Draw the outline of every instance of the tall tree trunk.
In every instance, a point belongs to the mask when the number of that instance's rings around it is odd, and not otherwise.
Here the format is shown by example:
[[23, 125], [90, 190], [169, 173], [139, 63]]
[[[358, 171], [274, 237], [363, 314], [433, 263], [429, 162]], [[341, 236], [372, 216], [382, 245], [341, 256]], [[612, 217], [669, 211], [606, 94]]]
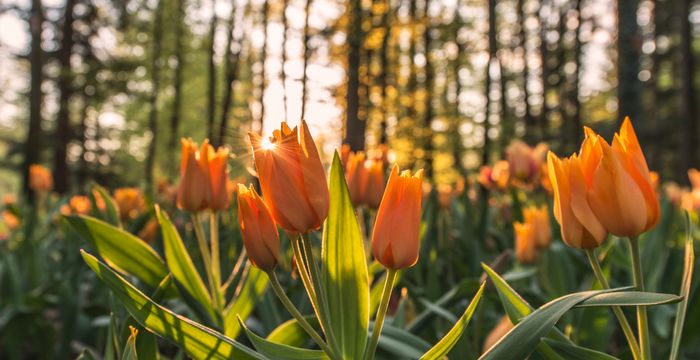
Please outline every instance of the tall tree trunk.
[[260, 90], [259, 94], [260, 114], [259, 122], [260, 130], [262, 133], [264, 124], [265, 114], [265, 110], [264, 97], [267, 83], [266, 78], [266, 64], [267, 58], [268, 36], [268, 19], [269, 5], [268, 1], [264, 1], [262, 13], [263, 18], [262, 19], [263, 32], [264, 40], [261, 52], [261, 57], [260, 61], [261, 65], [260, 76]]
[[348, 67], [347, 76], [348, 80], [346, 98], [347, 111], [346, 116], [346, 125], [344, 143], [348, 143], [352, 151], [357, 151], [364, 150], [365, 146], [365, 137], [366, 123], [359, 118], [359, 107], [360, 73], [361, 53], [363, 40], [362, 19], [362, 5], [361, 0], [350, 0], [350, 29], [348, 33]]
[[627, 116], [633, 119], [638, 119], [641, 106], [641, 84], [638, 76], [640, 65], [640, 60], [639, 62], [641, 42], [637, 20], [637, 13], [639, 0], [618, 0], [617, 16], [618, 18], [618, 61], [617, 65], [618, 75], [618, 117], [620, 121]]
[[31, 165], [39, 162], [41, 138], [41, 126], [42, 118], [41, 111], [42, 107], [43, 95], [41, 87], [43, 79], [43, 66], [42, 31], [44, 19], [42, 1], [40, 0], [32, 0], [32, 5], [29, 20], [29, 26], [31, 37], [31, 44], [29, 57], [30, 63], [30, 76], [29, 109], [29, 124], [24, 146], [23, 181], [23, 185], [24, 191], [29, 200], [33, 200], [33, 193], [29, 186], [29, 169]]
[[286, 75], [285, 66], [287, 62], [287, 37], [288, 27], [287, 16], [286, 11], [289, 5], [289, 0], [283, 0], [282, 19], [283, 30], [282, 43], [282, 47], [280, 77], [282, 83], [283, 97], [283, 117], [285, 120], [289, 117], [288, 112], [287, 102], [288, 96], [287, 92]]
[[151, 80], [152, 88], [149, 97], [149, 102], [150, 110], [148, 120], [149, 130], [152, 136], [148, 149], [146, 161], [146, 172], [145, 177], [147, 193], [152, 193], [153, 189], [153, 185], [158, 129], [158, 124], [157, 120], [158, 114], [157, 104], [159, 88], [159, 77], [160, 67], [159, 60], [161, 53], [163, 5], [162, 0], [159, 0], [156, 5], [154, 17], [152, 50], [151, 59]]
[[550, 72], [549, 59], [549, 52], [547, 48], [547, 40], [548, 22], [546, 17], [544, 16], [545, 0], [541, 0], [540, 7], [538, 11], [538, 17], [540, 29], [540, 53], [541, 73], [542, 95], [542, 106], [539, 121], [539, 140], [549, 141], [550, 137], [550, 130], [549, 117], [550, 109], [547, 100], [550, 86], [549, 81]]
[[524, 117], [524, 121], [526, 138], [531, 141], [533, 140], [533, 134], [535, 126], [535, 119], [532, 113], [530, 102], [530, 94], [528, 85], [529, 81], [529, 73], [527, 43], [527, 33], [526, 24], [527, 16], [525, 12], [525, 0], [518, 0], [517, 7], [519, 28], [519, 34], [518, 38], [519, 42], [519, 47], [521, 48], [523, 65], [522, 78], [523, 103], [525, 112]]
[[692, 46], [693, 37], [691, 24], [689, 18], [693, 2], [692, 0], [678, 1], [680, 30], [681, 30], [680, 53], [682, 57], [680, 63], [681, 76], [680, 117], [685, 124], [679, 127], [684, 144], [683, 155], [683, 170], [697, 167], [698, 123], [698, 117], [696, 101], [696, 94], [694, 80], [695, 76], [694, 69], [694, 56]]
[[227, 40], [225, 60], [226, 85], [224, 94], [219, 131], [218, 138], [218, 145], [224, 145], [226, 142], [226, 134], [228, 127], [229, 115], [233, 100], [233, 89], [238, 70], [240, 50], [234, 53], [232, 49], [234, 38], [236, 8], [235, 1], [232, 1], [232, 9], [227, 30]]
[[384, 12], [382, 15], [381, 25], [384, 29], [379, 57], [381, 72], [379, 78], [379, 83], [381, 94], [381, 107], [380, 105], [381, 120], [379, 134], [379, 144], [385, 144], [388, 142], [388, 138], [387, 133], [389, 105], [387, 99], [387, 93], [388, 79], [390, 72], [388, 58], [390, 46], [389, 42], [391, 35], [391, 17], [392, 15], [391, 4], [389, 0], [384, 0]]
[[[174, 91], [171, 115], [170, 116], [170, 127], [169, 148], [170, 164], [176, 164], [176, 151], [179, 134], [179, 130], [181, 119], [182, 89], [183, 79], [183, 72], [185, 64], [184, 49], [183, 50], [184, 25], [183, 23], [185, 15], [185, 0], [177, 0], [177, 6], [175, 24], [175, 52], [176, 66], [174, 70], [174, 77], [173, 82]], [[171, 166], [176, 171], [177, 167]]]
[[462, 2], [458, 0], [455, 15], [456, 27], [454, 32], [455, 36], [455, 41], [457, 48], [457, 53], [453, 65], [453, 73], [455, 84], [455, 97], [453, 107], [453, 118], [450, 131], [453, 142], [452, 150], [453, 154], [453, 163], [460, 175], [465, 175], [465, 170], [463, 165], [462, 156], [463, 147], [460, 129], [462, 123], [462, 119], [460, 106], [460, 96], [462, 92], [462, 86], [460, 76], [460, 72], [462, 65], [462, 60], [464, 52], [464, 44], [460, 42], [459, 33], [463, 25], [463, 20], [459, 10]]
[[304, 25], [303, 34], [303, 55], [302, 84], [301, 112], [300, 118], [303, 120], [305, 119], [305, 115], [307, 102], [307, 71], [310, 54], [309, 44], [310, 36], [309, 17], [311, 8], [312, 0], [306, 0], [305, 11]]
[[217, 143], [217, 141], [214, 137], [215, 108], [216, 106], [216, 76], [215, 53], [215, 38], [217, 26], [217, 16], [215, 10], [215, 2], [212, 0], [212, 17], [210, 25], [209, 38], [208, 70], [208, 90], [207, 94], [208, 98], [207, 127], [207, 136], [213, 143]]
[[425, 103], [425, 109], [423, 125], [424, 134], [423, 138], [425, 158], [425, 174], [428, 179], [433, 179], [433, 155], [434, 149], [432, 123], [434, 110], [432, 105], [434, 81], [434, 71], [431, 54], [432, 40], [432, 28], [431, 19], [429, 13], [429, 8], [430, 0], [425, 0], [424, 19], [425, 28], [423, 35], [425, 59], [425, 79], [424, 83]]
[[483, 122], [483, 130], [484, 136], [481, 161], [482, 165], [488, 165], [490, 154], [491, 141], [489, 137], [490, 126], [489, 123], [491, 112], [490, 94], [492, 85], [491, 70], [497, 61], [496, 19], [496, 11], [495, 13], [496, 0], [488, 0], [488, 19], [489, 23], [488, 36], [488, 62], [486, 67], [485, 82], [485, 89], [486, 105], [485, 118]]
[[583, 129], [582, 126], [582, 106], [579, 98], [580, 88], [580, 79], [582, 75], [581, 69], [582, 59], [582, 50], [581, 29], [584, 20], [581, 13], [583, 0], [575, 0], [575, 9], [578, 22], [578, 25], [575, 31], [574, 50], [575, 71], [573, 77], [571, 99], [573, 106], [573, 119], [572, 138], [574, 144], [580, 144], [582, 140]]
[[58, 193], [62, 194], [67, 191], [69, 186], [68, 177], [67, 148], [71, 138], [70, 113], [70, 101], [73, 91], [71, 61], [72, 50], [74, 42], [73, 37], [74, 8], [77, 0], [67, 0], [64, 9], [61, 40], [61, 48], [58, 52], [58, 61], [60, 65], [60, 72], [58, 80], [58, 89], [60, 93], [59, 104], [59, 108], [57, 113], [55, 139], [54, 140], [54, 165], [53, 169], [54, 189]]

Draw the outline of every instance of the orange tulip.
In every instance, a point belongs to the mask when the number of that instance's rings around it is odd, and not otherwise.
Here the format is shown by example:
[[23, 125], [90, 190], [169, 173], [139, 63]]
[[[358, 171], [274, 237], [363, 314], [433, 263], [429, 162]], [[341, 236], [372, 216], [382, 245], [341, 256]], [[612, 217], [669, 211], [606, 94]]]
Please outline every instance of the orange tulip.
[[586, 127], [586, 137], [581, 149], [581, 159], [588, 188], [588, 198], [591, 208], [596, 216], [607, 230], [614, 235], [632, 237], [637, 236], [655, 226], [659, 219], [659, 205], [646, 162], [628, 117], [623, 123], [619, 133], [615, 135], [612, 146], [608, 145], [602, 138]]
[[192, 212], [196, 212], [207, 209], [218, 211], [226, 209], [229, 204], [229, 196], [226, 190], [227, 174], [226, 161], [228, 157], [228, 150], [224, 148], [214, 149], [206, 140], [202, 143], [201, 148], [197, 151], [197, 144], [190, 139], [182, 139], [181, 177], [178, 192], [177, 203], [179, 208]]
[[506, 157], [509, 164], [510, 173], [513, 178], [526, 183], [530, 181], [538, 175], [538, 165], [535, 161], [533, 155], [533, 149], [523, 141], [517, 140], [513, 140], [506, 150]]
[[531, 225], [533, 229], [533, 235], [537, 248], [545, 248], [549, 246], [551, 239], [551, 229], [547, 207], [545, 204], [540, 207], [531, 206], [524, 209], [523, 212], [524, 222]]
[[387, 268], [396, 270], [412, 266], [418, 260], [420, 218], [422, 191], [422, 181], [423, 171], [419, 170], [415, 175], [411, 175], [410, 171], [404, 171], [399, 175], [399, 166], [394, 166], [390, 175], [387, 186], [378, 210], [372, 236], [371, 245], [374, 257]]
[[139, 232], [138, 235], [139, 238], [148, 243], [152, 243], [156, 239], [160, 227], [158, 221], [154, 218], [149, 220]]
[[20, 225], [20, 221], [18, 217], [16, 215], [9, 211], [5, 210], [6, 211], [2, 211], [1, 217], [6, 228], [11, 231], [16, 230]]
[[351, 152], [348, 154], [347, 161], [345, 166], [346, 170], [345, 174], [352, 203], [357, 207], [365, 204], [365, 196], [368, 179], [368, 174], [365, 167], [365, 163], [366, 157], [364, 152], [360, 151], [358, 152]]
[[537, 258], [538, 255], [537, 250], [537, 241], [535, 233], [535, 226], [530, 223], [526, 223], [514, 222], [515, 240], [515, 252], [516, 258], [520, 263], [527, 264], [533, 263]]
[[125, 221], [134, 219], [145, 210], [146, 204], [141, 192], [138, 188], [130, 187], [125, 188], [119, 188], [115, 190], [113, 196], [115, 202], [119, 208], [120, 218]]
[[385, 190], [385, 181], [384, 162], [380, 160], [369, 160], [365, 163], [365, 167], [368, 174], [367, 177], [367, 183], [365, 197], [366, 203], [369, 208], [376, 209], [379, 207]]
[[61, 214], [66, 215], [74, 214], [81, 215], [85, 215], [89, 213], [92, 207], [90, 199], [87, 196], [78, 195], [71, 197], [67, 204], [63, 205], [60, 210]]
[[37, 164], [32, 164], [29, 169], [29, 185], [32, 190], [38, 192], [48, 192], [52, 190], [53, 186], [53, 178], [51, 173], [49, 169], [41, 165]]
[[238, 218], [242, 234], [244, 245], [251, 261], [255, 266], [265, 271], [270, 271], [274, 269], [278, 262], [280, 254], [280, 244], [279, 235], [274, 221], [268, 208], [252, 186], [247, 189], [243, 184], [238, 184]]
[[250, 140], [253, 148], [256, 168], [263, 194], [274, 219], [282, 228], [293, 233], [302, 233], [318, 229], [327, 216], [329, 205], [329, 194], [325, 172], [315, 145], [306, 123], [302, 121], [299, 129], [290, 129], [288, 125], [283, 122], [280, 130], [275, 130], [272, 137], [265, 139], [254, 133], [249, 133]]
[[485, 165], [481, 167], [478, 182], [488, 189], [492, 189], [496, 188], [503, 189], [507, 188], [510, 178], [509, 161], [499, 160], [493, 167]]
[[507, 315], [502, 317], [498, 324], [495, 326], [487, 336], [484, 342], [482, 352], [484, 353], [490, 349], [494, 345], [515, 326]]
[[561, 159], [549, 151], [548, 158], [548, 172], [552, 186], [554, 197], [554, 215], [561, 227], [562, 240], [568, 245], [575, 248], [591, 248], [599, 246], [607, 236], [607, 232], [592, 210], [588, 200], [586, 182], [584, 175], [584, 165], [582, 160], [575, 154], [568, 158]]
[[692, 168], [688, 170], [687, 174], [693, 189], [700, 189], [700, 171], [697, 170], [699, 169]]

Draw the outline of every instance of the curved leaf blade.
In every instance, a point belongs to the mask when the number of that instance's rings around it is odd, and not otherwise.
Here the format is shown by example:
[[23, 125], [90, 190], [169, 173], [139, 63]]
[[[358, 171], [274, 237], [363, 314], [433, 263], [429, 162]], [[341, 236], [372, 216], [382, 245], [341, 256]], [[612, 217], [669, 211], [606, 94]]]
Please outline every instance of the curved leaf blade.
[[694, 264], [695, 256], [694, 252], [693, 233], [694, 228], [689, 214], [685, 211], [686, 228], [684, 262], [684, 269], [681, 283], [680, 294], [683, 298], [677, 309], [676, 315], [676, 319], [673, 332], [672, 345], [669, 359], [673, 360], [677, 359], [679, 354], [684, 323], [690, 295], [692, 288], [691, 284], [694, 270]]
[[266, 360], [266, 357], [239, 343], [215, 331], [174, 313], [167, 309], [155, 303], [140, 291], [95, 257], [81, 249], [81, 254], [84, 260], [104, 284], [108, 286], [122, 303], [133, 318], [148, 330], [180, 346], [192, 357], [198, 359], [254, 359]]
[[256, 349], [258, 351], [272, 360], [325, 360], [330, 358], [321, 350], [317, 350], [305, 349], [284, 344], [276, 343], [265, 339], [257, 335], [248, 329], [239, 316], [238, 319], [240, 326]]
[[228, 305], [224, 311], [224, 331], [225, 335], [231, 338], [236, 338], [241, 330], [240, 324], [235, 317], [239, 316], [245, 320], [262, 298], [267, 288], [269, 282], [269, 278], [264, 272], [253, 266], [249, 266], [248, 274], [245, 278], [238, 296]]
[[656, 293], [633, 291], [621, 291], [617, 292], [599, 294], [587, 299], [576, 305], [576, 307], [610, 306], [639, 306], [637, 305], [651, 306], [675, 303], [680, 301], [683, 299], [677, 295], [671, 294]]
[[556, 350], [558, 354], [563, 355], [568, 360], [619, 360], [618, 358], [601, 352], [567, 343], [545, 338], [543, 341], [545, 343], [555, 350]]

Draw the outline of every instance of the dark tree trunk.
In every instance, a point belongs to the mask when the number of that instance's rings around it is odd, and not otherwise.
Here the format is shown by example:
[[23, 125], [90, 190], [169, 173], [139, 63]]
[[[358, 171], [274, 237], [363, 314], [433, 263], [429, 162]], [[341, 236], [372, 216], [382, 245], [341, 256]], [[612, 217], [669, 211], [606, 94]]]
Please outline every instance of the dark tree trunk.
[[25, 141], [23, 171], [23, 188], [25, 193], [29, 200], [33, 200], [33, 194], [29, 186], [29, 169], [31, 165], [39, 162], [41, 138], [41, 128], [42, 116], [41, 114], [43, 93], [41, 87], [43, 79], [43, 61], [42, 38], [42, 31], [44, 19], [42, 1], [40, 0], [32, 0], [32, 5], [29, 20], [29, 26], [31, 37], [31, 45], [29, 57], [30, 65], [30, 76], [29, 109], [29, 123], [27, 135]]
[[453, 73], [455, 84], [455, 97], [453, 107], [453, 117], [451, 129], [451, 136], [453, 140], [453, 144], [452, 148], [453, 154], [453, 163], [460, 175], [465, 175], [465, 171], [462, 160], [462, 153], [463, 149], [460, 131], [462, 120], [460, 105], [460, 96], [462, 92], [462, 86], [460, 76], [460, 71], [462, 67], [462, 60], [464, 52], [464, 44], [460, 42], [459, 33], [463, 25], [463, 20], [459, 12], [461, 1], [458, 1], [458, 5], [454, 15], [456, 23], [455, 32], [455, 42], [457, 46], [457, 52], [455, 60], [453, 62]]
[[381, 91], [381, 104], [380, 108], [381, 116], [381, 120], [379, 132], [379, 144], [385, 144], [388, 142], [387, 127], [387, 121], [389, 105], [388, 104], [387, 94], [388, 78], [390, 73], [390, 69], [388, 59], [390, 45], [389, 43], [391, 31], [391, 19], [392, 13], [390, 1], [386, 0], [384, 2], [385, 7], [384, 12], [382, 15], [381, 25], [385, 31], [383, 35], [381, 48], [380, 51], [380, 63], [381, 73], [379, 77], [379, 84]]
[[262, 13], [263, 18], [262, 22], [264, 38], [264, 42], [262, 47], [261, 56], [260, 63], [261, 61], [260, 80], [260, 88], [259, 97], [260, 111], [259, 124], [260, 130], [262, 133], [264, 124], [265, 114], [265, 108], [264, 97], [267, 83], [266, 80], [266, 63], [267, 57], [268, 35], [268, 19], [269, 5], [268, 1], [264, 1]]
[[[169, 145], [170, 163], [175, 165], [177, 152], [173, 150], [176, 149], [179, 136], [179, 130], [181, 119], [182, 88], [183, 80], [183, 72], [185, 64], [184, 59], [183, 39], [184, 33], [185, 0], [177, 0], [177, 9], [175, 22], [175, 52], [176, 66], [174, 70], [174, 91], [171, 115], [170, 116], [170, 130]], [[174, 166], [171, 166], [172, 169], [178, 169]]]
[[[208, 98], [207, 127], [208, 138], [214, 143], [218, 143], [214, 137], [215, 107], [216, 109], [216, 76], [215, 53], [215, 37], [217, 26], [217, 17], [215, 11], [213, 11], [212, 17], [210, 25], [209, 38], [208, 70], [208, 90], [207, 94]], [[212, 7], [214, 7], [216, 3], [212, 2]]]
[[233, 89], [238, 70], [240, 50], [234, 53], [232, 47], [234, 41], [235, 19], [236, 11], [235, 2], [232, 0], [232, 9], [227, 30], [227, 39], [225, 63], [226, 85], [224, 93], [218, 139], [218, 145], [224, 145], [226, 142], [226, 135], [228, 128], [229, 115], [233, 100]]
[[488, 19], [489, 23], [488, 36], [488, 50], [489, 54], [485, 77], [485, 89], [486, 105], [485, 118], [483, 122], [483, 130], [484, 136], [481, 161], [482, 165], [488, 165], [489, 163], [491, 141], [489, 137], [489, 132], [490, 128], [489, 123], [489, 118], [491, 114], [490, 94], [492, 82], [491, 73], [491, 69], [497, 61], [496, 18], [495, 5], [496, 7], [496, 0], [488, 0]]
[[280, 79], [282, 84], [283, 96], [283, 117], [285, 120], [289, 117], [288, 112], [287, 102], [288, 96], [287, 92], [286, 75], [285, 66], [287, 62], [287, 35], [288, 29], [287, 16], [286, 11], [289, 5], [289, 0], [283, 0], [282, 19], [283, 30], [282, 43], [282, 50], [280, 75]]
[[59, 108], [57, 113], [55, 139], [54, 140], [54, 165], [53, 170], [54, 186], [54, 190], [60, 194], [66, 193], [69, 186], [68, 177], [67, 148], [71, 138], [70, 113], [70, 100], [73, 93], [71, 58], [74, 41], [73, 37], [74, 7], [77, 0], [67, 0], [64, 9], [61, 40], [61, 48], [58, 52], [58, 61], [60, 65], [60, 72], [58, 80], [58, 89], [60, 93], [59, 102]]
[[362, 121], [359, 116], [360, 65], [361, 59], [361, 50], [363, 41], [362, 24], [362, 9], [360, 0], [351, 0], [350, 5], [350, 28], [348, 40], [349, 51], [348, 52], [348, 70], [347, 75], [348, 79], [346, 99], [347, 110], [346, 117], [346, 125], [344, 143], [347, 143], [353, 151], [365, 150], [365, 138], [366, 122]]
[[309, 42], [310, 38], [309, 17], [312, 1], [313, 0], [306, 0], [305, 11], [305, 15], [303, 35], [303, 56], [302, 85], [301, 113], [300, 117], [303, 121], [305, 118], [306, 107], [307, 101], [307, 71], [310, 55]]
[[525, 25], [527, 20], [525, 10], [525, 0], [518, 0], [517, 7], [519, 28], [519, 47], [521, 47], [523, 64], [522, 79], [523, 102], [525, 110], [524, 119], [526, 138], [531, 141], [534, 139], [533, 133], [535, 129], [535, 121], [530, 104], [530, 94], [528, 85], [529, 81], [528, 50], [527, 52], [527, 30]]
[[627, 116], [635, 120], [639, 118], [639, 111], [641, 108], [641, 84], [638, 76], [640, 65], [640, 52], [641, 42], [637, 20], [637, 13], [639, 0], [618, 0], [618, 62], [617, 66], [618, 70], [618, 120], [620, 121]]
[[582, 54], [581, 29], [584, 20], [581, 13], [583, 0], [575, 0], [575, 10], [579, 26], [577, 27], [575, 35], [574, 50], [575, 71], [573, 77], [571, 97], [571, 101], [573, 105], [573, 119], [572, 138], [574, 144], [580, 144], [582, 141], [583, 128], [582, 119], [582, 106], [579, 98], [580, 86]]
[[432, 26], [430, 17], [428, 12], [430, 0], [426, 0], [425, 5], [424, 23], [426, 27], [423, 34], [425, 61], [425, 74], [424, 91], [426, 95], [425, 100], [425, 111], [423, 123], [423, 139], [425, 154], [425, 173], [426, 177], [432, 180], [433, 176], [433, 134], [432, 127], [433, 113], [432, 98], [434, 83], [434, 70], [431, 57], [432, 37]]
[[692, 0], [683, 0], [678, 3], [679, 13], [679, 20], [681, 33], [680, 50], [681, 57], [680, 62], [681, 79], [680, 109], [680, 117], [685, 124], [679, 127], [684, 144], [683, 155], [683, 162], [682, 171], [692, 168], [697, 168], [698, 123], [695, 86], [694, 81], [694, 56], [692, 46], [693, 37], [691, 24], [689, 18], [693, 2]]
[[550, 130], [549, 117], [550, 109], [547, 100], [550, 86], [549, 81], [550, 72], [549, 57], [549, 52], [547, 48], [547, 41], [546, 36], [548, 28], [547, 18], [543, 14], [543, 10], [545, 6], [545, 0], [541, 0], [540, 7], [538, 13], [538, 18], [540, 26], [540, 56], [541, 68], [542, 100], [542, 106], [539, 118], [539, 140], [549, 141], [550, 137], [549, 128]]
[[147, 193], [152, 194], [157, 142], [158, 126], [157, 118], [158, 114], [157, 104], [159, 88], [159, 77], [160, 67], [159, 60], [161, 53], [163, 4], [161, 0], [159, 0], [156, 6], [154, 17], [152, 50], [151, 59], [151, 80], [152, 88], [149, 97], [149, 104], [150, 110], [148, 120], [149, 130], [152, 135], [151, 141], [149, 145], [146, 161], [146, 172], [145, 177]]

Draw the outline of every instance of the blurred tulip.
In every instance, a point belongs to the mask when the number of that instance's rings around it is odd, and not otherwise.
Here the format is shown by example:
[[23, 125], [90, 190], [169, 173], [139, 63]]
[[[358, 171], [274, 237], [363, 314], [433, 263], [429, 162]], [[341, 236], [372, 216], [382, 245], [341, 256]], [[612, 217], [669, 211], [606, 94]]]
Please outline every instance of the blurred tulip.
[[85, 215], [90, 212], [92, 207], [90, 199], [87, 196], [77, 195], [70, 198], [67, 204], [63, 205], [60, 210], [61, 214], [65, 215], [69, 215], [73, 214], [78, 215]]
[[484, 341], [482, 353], [486, 352], [511, 330], [514, 326], [513, 324], [507, 315], [504, 315], [501, 319], [497, 325], [493, 328]]
[[526, 264], [534, 263], [537, 258], [537, 247], [538, 245], [535, 233], [535, 227], [532, 223], [527, 223], [514, 222], [515, 242], [515, 256], [519, 263]]
[[178, 189], [177, 205], [181, 209], [192, 212], [196, 212], [208, 209], [215, 211], [225, 210], [229, 205], [229, 195], [227, 191], [227, 161], [229, 153], [227, 149], [223, 148], [214, 149], [206, 140], [202, 143], [201, 148], [197, 151], [197, 144], [190, 139], [182, 139], [182, 153], [180, 177], [180, 183]]
[[622, 124], [619, 134], [615, 134], [612, 146], [590, 129], [586, 128], [586, 137], [581, 149], [581, 159], [587, 184], [589, 188], [588, 197], [591, 208], [604, 227], [611, 233], [617, 236], [635, 237], [655, 226], [659, 218], [659, 203], [652, 185], [647, 164], [628, 117]]
[[264, 139], [256, 133], [249, 133], [250, 140], [253, 148], [256, 168], [263, 195], [275, 221], [284, 229], [293, 233], [304, 233], [319, 228], [328, 215], [329, 201], [329, 194], [325, 172], [315, 144], [306, 123], [302, 120], [300, 128], [290, 129], [288, 125], [283, 122], [280, 130], [275, 130], [272, 137]]
[[415, 175], [411, 175], [409, 170], [404, 171], [399, 175], [399, 166], [394, 166], [390, 175], [387, 186], [378, 210], [372, 236], [371, 245], [374, 257], [388, 269], [397, 270], [412, 266], [418, 260], [421, 203], [422, 195], [422, 181], [423, 171], [419, 170]]
[[38, 192], [50, 192], [53, 187], [53, 178], [49, 169], [41, 165], [37, 164], [32, 164], [29, 169], [29, 185], [32, 190]]
[[377, 209], [381, 202], [385, 188], [385, 179], [384, 162], [377, 160], [369, 160], [365, 163], [365, 167], [368, 174], [367, 179], [367, 183], [365, 195], [365, 200], [368, 207], [372, 209]]
[[688, 188], [681, 188], [678, 184], [671, 182], [664, 184], [663, 191], [664, 189], [664, 193], [671, 203], [678, 208], [681, 208], [682, 199], [684, 194], [688, 192]]
[[607, 236], [607, 232], [592, 210], [587, 198], [586, 180], [582, 168], [582, 162], [575, 153], [569, 158], [560, 159], [550, 151], [548, 155], [548, 171], [553, 190], [554, 198], [553, 213], [561, 228], [562, 240], [568, 245], [575, 248], [593, 248], [599, 246]]
[[339, 152], [342, 165], [344, 166], [344, 168], [347, 166], [348, 160], [352, 151], [351, 150], [350, 146], [347, 144], [342, 144]]
[[17, 198], [15, 195], [11, 194], [5, 194], [2, 199], [3, 205], [4, 207], [8, 207], [13, 206], [17, 204]]
[[20, 222], [19, 218], [16, 215], [9, 211], [6, 210], [2, 212], [2, 220], [5, 226], [8, 230], [13, 231], [19, 228]]
[[247, 189], [244, 185], [238, 184], [238, 219], [240, 226], [243, 240], [248, 256], [253, 264], [257, 267], [265, 271], [270, 271], [274, 269], [278, 262], [280, 254], [280, 244], [279, 235], [273, 219], [267, 207], [263, 201], [252, 186]]
[[524, 209], [523, 210], [524, 223], [531, 225], [533, 231], [533, 235], [537, 248], [547, 248], [550, 244], [552, 235], [547, 206], [543, 205], [539, 207], [531, 206]]
[[693, 189], [700, 189], [700, 171], [697, 170], [699, 169], [692, 168], [687, 171], [688, 178]]
[[149, 220], [139, 232], [137, 236], [144, 241], [148, 243], [151, 243], [155, 241], [158, 234], [159, 229], [159, 225], [157, 220], [154, 218]]
[[481, 167], [478, 179], [479, 183], [488, 189], [494, 189], [496, 188], [503, 189], [507, 188], [510, 177], [509, 165], [508, 161], [500, 160], [492, 167], [487, 165]]
[[345, 175], [352, 203], [356, 207], [362, 206], [365, 202], [365, 195], [367, 187], [368, 178], [368, 174], [365, 167], [365, 163], [366, 157], [364, 152], [360, 151], [361, 152], [350, 152], [347, 158]]
[[506, 150], [506, 157], [509, 165], [510, 173], [514, 180], [518, 180], [522, 182], [529, 183], [537, 176], [539, 169], [538, 164], [535, 162], [532, 148], [524, 142], [519, 140], [513, 140]]
[[130, 187], [120, 188], [115, 190], [113, 195], [115, 203], [118, 205], [121, 220], [124, 221], [132, 220], [139, 216], [146, 208], [146, 203], [141, 191], [138, 188]]

